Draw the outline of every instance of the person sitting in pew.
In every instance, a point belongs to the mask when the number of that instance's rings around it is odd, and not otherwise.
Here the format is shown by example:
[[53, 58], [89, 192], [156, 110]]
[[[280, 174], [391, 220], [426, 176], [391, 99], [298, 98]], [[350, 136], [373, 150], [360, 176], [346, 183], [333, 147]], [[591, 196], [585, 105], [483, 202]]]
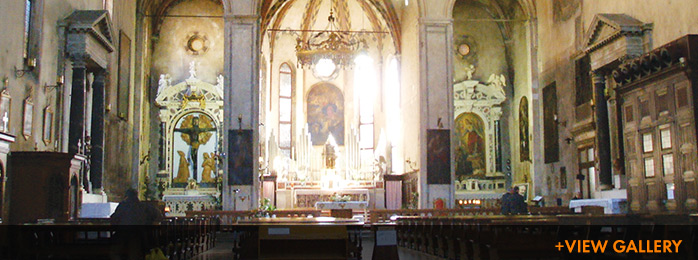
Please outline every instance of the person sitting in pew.
[[528, 212], [527, 205], [523, 197], [519, 192], [519, 187], [514, 186], [509, 192], [504, 194], [501, 199], [501, 213], [504, 215], [510, 215], [527, 214]]

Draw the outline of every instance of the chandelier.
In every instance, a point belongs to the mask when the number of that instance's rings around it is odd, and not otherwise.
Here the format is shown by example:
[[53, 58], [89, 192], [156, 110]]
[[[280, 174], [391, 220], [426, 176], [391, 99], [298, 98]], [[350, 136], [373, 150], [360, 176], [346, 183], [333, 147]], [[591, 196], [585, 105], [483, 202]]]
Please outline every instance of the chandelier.
[[366, 47], [366, 41], [360, 36], [361, 32], [345, 31], [341, 31], [336, 24], [333, 10], [331, 10], [328, 19], [328, 25], [325, 30], [317, 31], [304, 41], [300, 35], [297, 39], [296, 52], [299, 66], [306, 69], [312, 69], [316, 76], [323, 78], [334, 78], [339, 68], [345, 68], [350, 69], [354, 64], [354, 60], [358, 53]]

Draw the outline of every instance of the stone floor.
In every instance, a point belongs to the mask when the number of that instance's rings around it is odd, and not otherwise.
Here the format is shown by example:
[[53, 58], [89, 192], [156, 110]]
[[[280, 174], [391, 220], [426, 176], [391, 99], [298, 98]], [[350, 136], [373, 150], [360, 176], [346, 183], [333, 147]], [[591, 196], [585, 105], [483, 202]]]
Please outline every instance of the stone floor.
[[[232, 233], [218, 233], [216, 245], [214, 248], [196, 256], [192, 260], [207, 260], [230, 259], [233, 257], [231, 249], [232, 245]], [[407, 249], [399, 248], [398, 251], [399, 258], [402, 260], [423, 260], [442, 259]], [[362, 259], [372, 259], [373, 247], [374, 240], [373, 235], [369, 232], [365, 232], [363, 238], [363, 248]]]

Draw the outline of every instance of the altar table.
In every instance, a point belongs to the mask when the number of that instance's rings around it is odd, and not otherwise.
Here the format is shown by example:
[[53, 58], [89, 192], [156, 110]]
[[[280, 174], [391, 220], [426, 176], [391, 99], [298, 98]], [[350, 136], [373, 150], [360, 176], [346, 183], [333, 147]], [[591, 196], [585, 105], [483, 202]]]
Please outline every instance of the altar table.
[[570, 209], [574, 209], [576, 213], [580, 213], [582, 206], [599, 206], [604, 207], [604, 214], [623, 214], [627, 213], [627, 199], [581, 199], [579, 200], [571, 200], [569, 206]]
[[348, 201], [346, 202], [316, 202], [315, 204], [315, 208], [320, 210], [343, 209], [362, 210], [366, 210], [368, 207], [368, 202], [364, 201]]

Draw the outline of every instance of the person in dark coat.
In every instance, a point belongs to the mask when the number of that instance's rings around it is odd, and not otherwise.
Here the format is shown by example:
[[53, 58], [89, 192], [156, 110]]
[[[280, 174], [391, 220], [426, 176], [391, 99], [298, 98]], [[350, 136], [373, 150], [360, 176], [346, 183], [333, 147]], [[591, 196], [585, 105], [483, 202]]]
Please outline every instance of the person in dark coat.
[[528, 212], [527, 205], [523, 196], [519, 193], [519, 188], [514, 186], [513, 191], [514, 191], [511, 197], [512, 201], [512, 214], [528, 214]]
[[522, 195], [519, 194], [519, 187], [513, 187], [510, 191], [504, 194], [501, 199], [501, 213], [504, 215], [508, 215], [527, 214], [528, 212], [526, 203]]
[[155, 246], [152, 242], [153, 241], [151, 232], [154, 228], [152, 225], [147, 227], [143, 225], [151, 225], [155, 224], [163, 218], [163, 214], [154, 206], [150, 204], [142, 202], [138, 199], [138, 192], [134, 189], [128, 189], [125, 194], [125, 198], [117, 207], [115, 211], [110, 217], [110, 224], [118, 226], [112, 238], [113, 239], [111, 259], [144, 259], [146, 252]]
[[125, 200], [119, 203], [115, 211], [110, 217], [110, 221], [112, 225], [151, 225], [163, 218], [163, 214], [151, 204], [141, 202], [138, 198], [138, 192], [134, 189], [128, 189], [125, 194]]
[[502, 198], [501, 199], [501, 214], [504, 215], [508, 215], [512, 214], [512, 195], [513, 189], [511, 189], [511, 190], [503, 194]]

